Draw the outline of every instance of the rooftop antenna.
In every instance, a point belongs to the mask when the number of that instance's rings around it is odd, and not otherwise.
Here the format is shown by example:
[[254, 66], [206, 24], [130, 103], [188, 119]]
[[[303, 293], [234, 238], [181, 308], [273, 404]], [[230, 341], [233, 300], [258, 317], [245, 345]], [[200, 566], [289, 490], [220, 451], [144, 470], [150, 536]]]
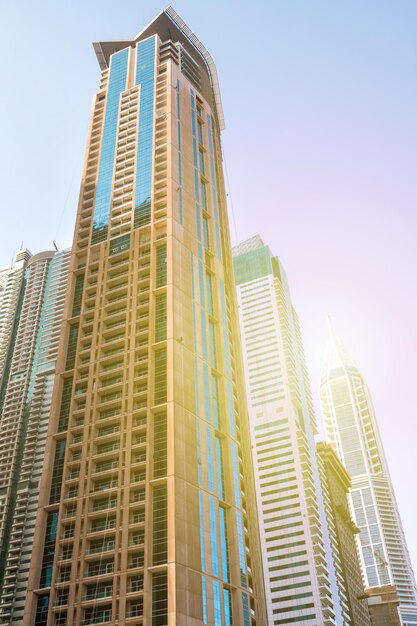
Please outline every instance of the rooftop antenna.
[[327, 323], [330, 336], [333, 339], [337, 338], [336, 337], [333, 326], [331, 317], [328, 313], [327, 318]]
[[53, 240], [53, 244], [55, 248], [56, 251], [58, 251], [58, 248], [55, 240]]

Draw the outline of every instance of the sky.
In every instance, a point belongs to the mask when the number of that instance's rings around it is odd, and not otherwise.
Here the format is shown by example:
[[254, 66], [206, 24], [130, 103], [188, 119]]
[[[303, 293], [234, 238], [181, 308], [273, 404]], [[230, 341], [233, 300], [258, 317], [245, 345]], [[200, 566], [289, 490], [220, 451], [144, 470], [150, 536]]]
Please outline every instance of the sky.
[[[217, 65], [226, 123], [223, 144], [233, 244], [259, 232], [286, 268], [294, 303], [300, 316], [310, 377], [319, 420], [318, 388], [323, 354], [327, 336], [326, 316], [330, 314], [336, 332], [354, 357], [370, 387], [413, 564], [417, 573], [417, 500], [415, 491], [417, 426], [416, 380], [417, 320], [417, 1], [353, 0], [344, 3], [331, 0], [214, 0], [207, 2], [176, 0], [173, 6], [210, 51]], [[92, 97], [99, 85], [99, 70], [91, 41], [134, 37], [166, 4], [157, 0], [74, 0], [70, 3], [56, 0], [0, 0], [1, 74], [0, 117], [0, 266], [8, 264], [22, 244], [34, 253], [53, 247], [53, 239], [61, 249], [71, 245]]]

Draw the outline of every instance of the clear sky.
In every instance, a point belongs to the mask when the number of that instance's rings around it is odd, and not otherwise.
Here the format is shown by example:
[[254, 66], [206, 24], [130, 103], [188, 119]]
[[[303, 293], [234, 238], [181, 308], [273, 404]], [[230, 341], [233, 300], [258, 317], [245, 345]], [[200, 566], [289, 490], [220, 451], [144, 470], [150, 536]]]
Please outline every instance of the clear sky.
[[[413, 562], [417, 571], [417, 404], [416, 400], [417, 308], [417, 2], [413, 0], [352, 0], [343, 3], [332, 0], [212, 0], [208, 2], [177, 0], [173, 6], [212, 53], [218, 69], [226, 121], [223, 137], [231, 210], [231, 227], [234, 243], [259, 232], [284, 264], [301, 321], [315, 401], [326, 334], [326, 315], [331, 314], [336, 331], [353, 354], [370, 386]], [[33, 252], [50, 249], [54, 238], [61, 248], [71, 244], [91, 100], [98, 86], [99, 68], [90, 42], [96, 40], [134, 37], [166, 4], [157, 0], [13, 0], [0, 0], [0, 74], [2, 82], [0, 106], [0, 266], [9, 262], [22, 241]]]

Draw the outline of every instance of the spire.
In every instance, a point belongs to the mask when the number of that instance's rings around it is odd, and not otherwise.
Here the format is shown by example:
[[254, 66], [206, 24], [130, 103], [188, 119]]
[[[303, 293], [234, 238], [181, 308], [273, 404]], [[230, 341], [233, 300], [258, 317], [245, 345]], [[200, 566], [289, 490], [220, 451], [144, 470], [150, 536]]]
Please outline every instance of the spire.
[[328, 340], [325, 352], [324, 364], [322, 372], [322, 378], [329, 376], [332, 370], [343, 369], [358, 370], [356, 363], [340, 339], [335, 332], [330, 315], [327, 315], [327, 322], [329, 334]]

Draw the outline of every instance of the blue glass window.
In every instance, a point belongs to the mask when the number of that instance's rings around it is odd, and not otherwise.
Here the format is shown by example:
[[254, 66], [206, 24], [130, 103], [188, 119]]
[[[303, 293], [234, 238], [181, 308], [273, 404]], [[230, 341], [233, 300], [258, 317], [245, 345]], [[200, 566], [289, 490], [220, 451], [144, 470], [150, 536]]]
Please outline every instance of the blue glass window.
[[209, 329], [210, 351], [210, 361], [211, 367], [216, 368], [216, 349], [215, 332], [215, 328], [213, 323], [209, 321]]
[[206, 277], [207, 299], [207, 309], [209, 314], [213, 316], [213, 304], [212, 283], [212, 278], [210, 274], [206, 273]]
[[243, 593], [242, 596], [243, 616], [244, 622], [244, 626], [250, 626], [250, 619], [249, 606], [248, 597], [246, 593]]
[[217, 522], [216, 501], [213, 497], [210, 497], [210, 534], [211, 542], [212, 564], [212, 576], [219, 576], [218, 544]]
[[220, 534], [220, 542], [222, 562], [222, 577], [225, 582], [229, 582], [229, 567], [228, 548], [227, 535], [226, 516], [226, 512], [223, 507], [219, 507]]
[[219, 397], [218, 382], [217, 378], [213, 373], [212, 378], [212, 407], [214, 422], [214, 426], [219, 429]]
[[210, 398], [211, 400], [210, 387], [210, 382], [209, 369], [207, 364], [204, 364], [203, 368], [204, 382], [204, 391], [205, 413], [204, 417], [207, 421], [211, 422], [211, 405]]
[[204, 531], [204, 519], [203, 500], [203, 496], [201, 492], [199, 492], [199, 503], [200, 525], [200, 539], [201, 561], [201, 568], [204, 573], [205, 570], [205, 554]]
[[215, 493], [214, 463], [213, 454], [213, 447], [212, 428], [207, 425], [206, 430], [206, 436], [207, 456], [208, 478], [208, 488], [211, 493]]
[[153, 137], [154, 117], [155, 65], [155, 35], [137, 44], [136, 84], [140, 86], [140, 99], [136, 179], [134, 223], [135, 228], [150, 223], [152, 187]]
[[202, 593], [203, 613], [203, 620], [204, 624], [208, 624], [207, 615], [207, 597], [206, 584], [206, 580], [205, 576], [202, 576]]
[[235, 503], [238, 508], [240, 508], [241, 504], [240, 480], [239, 475], [238, 455], [237, 450], [237, 446], [235, 442], [231, 442], [232, 459], [232, 463], [233, 481], [235, 496]]
[[126, 89], [127, 67], [129, 55], [129, 47], [111, 56], [109, 80], [105, 117], [103, 131], [99, 170], [96, 193], [94, 211], [92, 243], [97, 243], [106, 239], [110, 211], [114, 165], [117, 127], [119, 112], [120, 94]]
[[245, 552], [244, 543], [243, 528], [242, 515], [239, 510], [236, 513], [237, 530], [238, 544], [239, 558], [239, 562], [241, 577], [241, 583], [242, 587], [247, 588], [246, 575], [246, 569]]
[[223, 465], [222, 446], [220, 438], [216, 436], [215, 438], [216, 460], [217, 481], [218, 491], [218, 496], [220, 500], [225, 500], [224, 493], [224, 480]]
[[232, 604], [231, 591], [225, 588], [223, 592], [224, 602], [224, 603], [225, 626], [232, 626], [233, 622], [232, 621]]
[[214, 614], [214, 626], [222, 626], [221, 611], [221, 602], [220, 583], [217, 581], [213, 581], [213, 592]]

